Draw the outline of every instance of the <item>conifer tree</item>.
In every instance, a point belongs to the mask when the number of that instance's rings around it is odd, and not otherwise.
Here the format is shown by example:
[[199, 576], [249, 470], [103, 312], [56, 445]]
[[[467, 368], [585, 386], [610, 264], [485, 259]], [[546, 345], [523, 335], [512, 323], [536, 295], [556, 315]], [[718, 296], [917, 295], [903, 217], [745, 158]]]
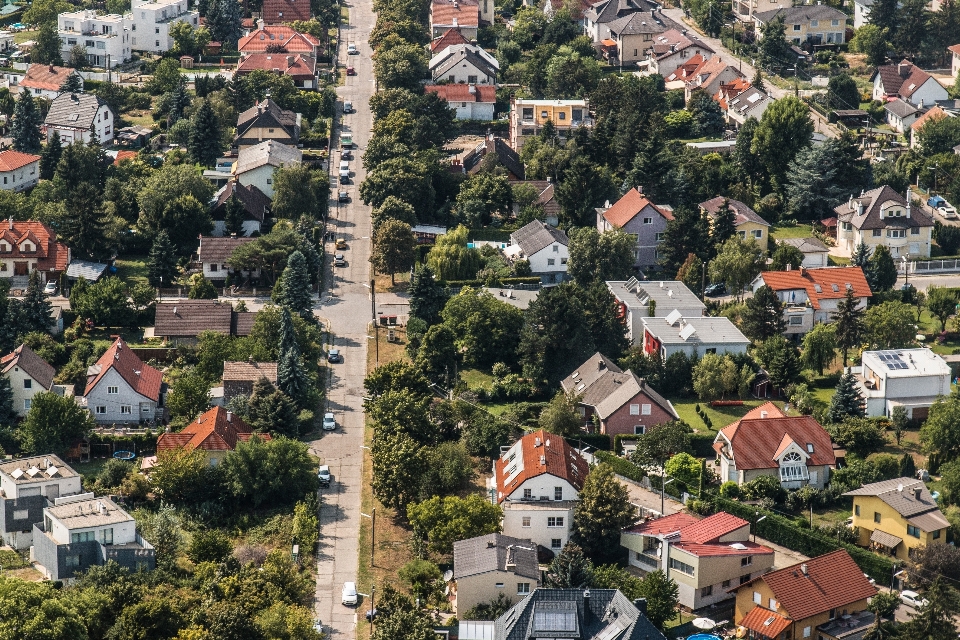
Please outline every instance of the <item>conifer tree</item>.
[[278, 365], [278, 387], [300, 407], [304, 409], [309, 392], [310, 381], [301, 359], [299, 347], [294, 343], [293, 347], [281, 353]]
[[5, 376], [0, 376], [0, 428], [12, 426], [16, 424], [18, 417], [16, 412], [13, 407], [13, 391], [9, 379]]
[[449, 297], [445, 288], [437, 280], [433, 271], [428, 265], [424, 264], [416, 270], [412, 278], [410, 288], [410, 315], [426, 322], [428, 326], [441, 321], [440, 313], [443, 309]]
[[753, 340], [766, 340], [772, 337], [782, 334], [786, 327], [786, 322], [783, 316], [783, 304], [772, 289], [766, 286], [762, 286], [755, 292], [753, 297], [747, 300], [746, 305], [742, 318], [744, 333]]
[[280, 303], [284, 305], [304, 319], [311, 322], [315, 322], [312, 308], [313, 304], [311, 292], [311, 283], [304, 255], [299, 251], [294, 251], [288, 259], [287, 266], [282, 274], [283, 282], [283, 291]]
[[81, 93], [83, 90], [83, 84], [81, 76], [76, 73], [71, 73], [64, 82], [59, 89], [60, 93]]
[[280, 337], [280, 342], [278, 352], [280, 356], [295, 347], [299, 348], [290, 310], [283, 306], [281, 314]]
[[221, 151], [221, 143], [222, 133], [215, 113], [208, 100], [203, 100], [191, 119], [188, 144], [191, 155], [201, 166], [212, 166], [216, 161]]
[[18, 151], [26, 153], [38, 153], [41, 148], [42, 133], [40, 129], [42, 122], [41, 115], [29, 91], [23, 91], [17, 100], [13, 116], [13, 123], [11, 129], [11, 133], [13, 140], [13, 148]]
[[63, 149], [60, 137], [58, 131], [54, 130], [50, 140], [45, 144], [41, 153], [41, 158], [39, 166], [40, 174], [40, 179], [47, 180], [53, 179], [58, 164], [62, 155]]
[[157, 234], [148, 256], [148, 272], [150, 283], [160, 287], [163, 283], [170, 286], [177, 274], [177, 258], [175, 248], [166, 231], [161, 229]]
[[870, 250], [868, 246], [865, 242], [861, 241], [857, 246], [851, 258], [851, 266], [858, 266], [865, 270], [866, 270], [870, 256]]
[[52, 306], [43, 291], [44, 285], [39, 271], [35, 270], [30, 275], [26, 292], [21, 304], [21, 313], [22, 333], [28, 333], [34, 331], [46, 332], [52, 323], [50, 315]]
[[857, 386], [856, 378], [850, 373], [844, 373], [841, 377], [834, 395], [831, 399], [828, 411], [828, 422], [836, 424], [841, 422], [848, 417], [865, 417], [864, 399]]
[[858, 307], [858, 300], [854, 295], [852, 289], [848, 289], [844, 299], [837, 304], [837, 313], [835, 317], [837, 346], [841, 349], [843, 367], [846, 367], [848, 351], [859, 344], [864, 332], [864, 310]]
[[107, 214], [104, 208], [102, 195], [93, 184], [85, 182], [72, 189], [66, 202], [67, 215], [61, 230], [63, 237], [74, 250], [78, 257], [96, 261], [108, 256], [109, 250], [106, 229], [108, 222]]
[[170, 95], [169, 108], [169, 124], [171, 125], [175, 123], [183, 117], [184, 111], [190, 104], [190, 98], [187, 92], [187, 86], [186, 79], [181, 75]]
[[242, 237], [246, 236], [243, 226], [245, 219], [245, 209], [243, 204], [234, 192], [225, 204], [224, 211], [224, 221], [226, 236], [235, 235], [238, 237]]

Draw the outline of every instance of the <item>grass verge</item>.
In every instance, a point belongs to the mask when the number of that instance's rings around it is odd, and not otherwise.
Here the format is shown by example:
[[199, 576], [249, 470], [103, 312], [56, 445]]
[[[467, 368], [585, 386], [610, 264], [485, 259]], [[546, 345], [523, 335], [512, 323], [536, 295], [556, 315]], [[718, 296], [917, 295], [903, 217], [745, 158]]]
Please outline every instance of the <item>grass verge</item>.
[[114, 262], [117, 269], [116, 276], [120, 278], [128, 286], [139, 283], [148, 283], [148, 269], [147, 256], [139, 255], [129, 255], [118, 259]]
[[705, 411], [712, 423], [712, 429], [708, 429], [715, 432], [743, 417], [748, 411], [764, 403], [766, 400], [749, 399], [741, 406], [710, 407], [708, 402], [700, 402], [696, 400], [670, 400], [681, 419], [697, 431], [704, 431], [708, 430], [701, 417], [696, 413], [695, 405], [700, 404], [701, 409]]

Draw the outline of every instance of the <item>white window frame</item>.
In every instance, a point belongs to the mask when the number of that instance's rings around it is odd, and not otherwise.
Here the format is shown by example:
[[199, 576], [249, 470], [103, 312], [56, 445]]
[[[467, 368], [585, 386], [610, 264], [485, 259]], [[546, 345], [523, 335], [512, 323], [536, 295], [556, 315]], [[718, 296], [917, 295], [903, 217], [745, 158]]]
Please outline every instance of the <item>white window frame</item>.
[[115, 395], [119, 393], [119, 389], [118, 386], [108, 386], [107, 389], [107, 393], [111, 395]]
[[547, 519], [547, 528], [560, 528], [564, 527], [565, 519], [563, 516], [549, 516]]
[[629, 407], [629, 415], [633, 416], [637, 416], [640, 415], [640, 404], [630, 404]]

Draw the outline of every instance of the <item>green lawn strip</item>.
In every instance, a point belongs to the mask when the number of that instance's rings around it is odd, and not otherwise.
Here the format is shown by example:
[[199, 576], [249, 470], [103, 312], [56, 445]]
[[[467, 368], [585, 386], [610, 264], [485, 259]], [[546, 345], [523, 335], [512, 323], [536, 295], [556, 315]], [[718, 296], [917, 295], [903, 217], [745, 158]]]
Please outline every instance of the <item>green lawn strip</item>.
[[489, 389], [492, 387], [493, 379], [491, 375], [476, 369], [465, 369], [460, 372], [461, 377], [468, 387], [472, 390], [482, 387]]
[[130, 255], [118, 258], [115, 262], [117, 270], [116, 276], [120, 278], [128, 286], [138, 283], [148, 283], [148, 269], [147, 256], [139, 255]]
[[811, 225], [803, 223], [791, 226], [773, 226], [770, 232], [772, 237], [776, 240], [780, 240], [788, 238], [805, 238], [814, 236]]
[[681, 400], [671, 399], [673, 405], [682, 420], [699, 432], [709, 431], [704, 422], [695, 410], [695, 405], [699, 404], [712, 422], [712, 429], [708, 429], [715, 432], [743, 417], [749, 410], [763, 404], [766, 400], [753, 399], [745, 400], [743, 405], [735, 406], [710, 407], [708, 402], [702, 402], [692, 399], [685, 399]]

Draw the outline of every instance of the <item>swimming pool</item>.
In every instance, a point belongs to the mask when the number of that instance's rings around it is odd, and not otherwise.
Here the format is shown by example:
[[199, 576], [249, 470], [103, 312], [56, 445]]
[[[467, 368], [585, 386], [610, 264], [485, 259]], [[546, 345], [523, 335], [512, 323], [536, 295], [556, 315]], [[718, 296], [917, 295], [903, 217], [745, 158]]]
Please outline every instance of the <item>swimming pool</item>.
[[699, 634], [692, 635], [687, 637], [687, 640], [722, 640], [721, 637], [714, 634], [699, 633]]

